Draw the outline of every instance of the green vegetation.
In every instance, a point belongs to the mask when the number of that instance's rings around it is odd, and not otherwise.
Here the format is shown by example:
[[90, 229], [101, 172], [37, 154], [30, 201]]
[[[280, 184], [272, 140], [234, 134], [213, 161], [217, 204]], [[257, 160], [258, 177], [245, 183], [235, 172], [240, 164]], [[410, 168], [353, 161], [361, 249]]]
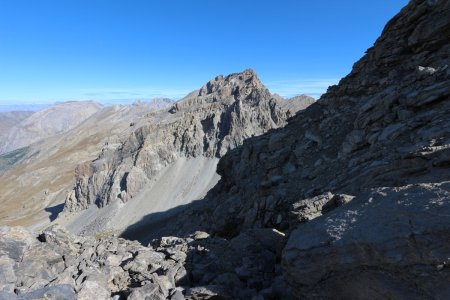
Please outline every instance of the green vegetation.
[[17, 164], [27, 155], [29, 151], [29, 147], [25, 147], [23, 148], [17, 149], [13, 151], [0, 155], [0, 174], [1, 174], [7, 171], [8, 169]]

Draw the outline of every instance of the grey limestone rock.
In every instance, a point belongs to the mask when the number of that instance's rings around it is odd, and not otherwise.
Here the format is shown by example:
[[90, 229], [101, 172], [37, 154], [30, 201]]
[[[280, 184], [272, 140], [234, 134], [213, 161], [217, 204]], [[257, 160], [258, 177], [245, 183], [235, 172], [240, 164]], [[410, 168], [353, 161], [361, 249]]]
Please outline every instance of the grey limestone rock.
[[[263, 134], [269, 130], [285, 125], [288, 116], [287, 109], [282, 105], [283, 101], [270, 93], [261, 82], [253, 70], [248, 69], [243, 72], [225, 76], [219, 76], [205, 84], [200, 90], [192, 93], [176, 103], [169, 112], [163, 112], [149, 116], [147, 122], [133, 125], [137, 128], [129, 138], [115, 151], [105, 151], [93, 162], [79, 165], [76, 170], [76, 186], [66, 197], [65, 211], [83, 210], [91, 205], [103, 206], [117, 199], [125, 202], [136, 196], [143, 187], [164, 167], [172, 163], [179, 157], [221, 157], [229, 150], [241, 145], [246, 138]], [[302, 109], [312, 102], [303, 97], [293, 102], [303, 101]]]
[[[76, 297], [75, 293], [72, 287], [68, 285], [57, 285], [43, 288], [24, 294], [16, 299], [27, 300], [43, 299], [54, 300], [71, 300], [82, 299]], [[100, 299], [102, 298], [97, 298]]]
[[[449, 205], [448, 189], [450, 134], [450, 77], [448, 72], [450, 44], [450, 0], [435, 1], [413, 0], [387, 24], [381, 36], [363, 58], [355, 64], [351, 73], [329, 89], [320, 99], [290, 119], [286, 126], [244, 141], [242, 146], [230, 151], [219, 161], [218, 168], [222, 180], [207, 195], [204, 204], [191, 213], [204, 219], [201, 229], [230, 240], [242, 239], [244, 233], [254, 228], [273, 228], [286, 234], [288, 242], [281, 257], [284, 275], [292, 290], [292, 298], [332, 298], [381, 299], [385, 298], [438, 299], [448, 298], [448, 252], [450, 232], [446, 216]], [[240, 278], [256, 277], [249, 263], [238, 271]], [[193, 222], [181, 215], [177, 221], [177, 228]]]
[[[176, 274], [182, 266], [167, 257], [165, 252], [159, 252], [154, 249], [142, 246], [138, 243], [112, 237], [99, 238], [75, 236], [70, 234], [59, 226], [53, 226], [38, 235], [17, 227], [1, 227], [0, 246], [0, 283], [1, 297], [15, 299], [110, 299], [113, 294], [127, 294], [136, 299], [142, 299], [149, 295], [155, 299], [166, 299], [169, 295], [169, 290], [175, 287], [168, 277], [172, 273]], [[135, 287], [138, 282], [141, 288]]]
[[450, 212], [450, 182], [438, 184], [424, 184], [410, 185], [399, 188], [378, 188], [357, 197], [343, 209], [333, 211], [325, 216], [306, 223], [292, 233], [284, 250], [283, 259], [287, 277], [292, 287], [305, 297], [316, 294], [328, 298], [332, 297], [345, 298], [351, 297], [379, 299], [389, 297], [400, 298], [407, 297], [413, 299], [427, 298], [444, 299], [450, 296], [450, 289], [446, 283], [450, 277], [449, 261], [450, 245], [448, 238], [450, 230], [450, 220], [447, 216]]

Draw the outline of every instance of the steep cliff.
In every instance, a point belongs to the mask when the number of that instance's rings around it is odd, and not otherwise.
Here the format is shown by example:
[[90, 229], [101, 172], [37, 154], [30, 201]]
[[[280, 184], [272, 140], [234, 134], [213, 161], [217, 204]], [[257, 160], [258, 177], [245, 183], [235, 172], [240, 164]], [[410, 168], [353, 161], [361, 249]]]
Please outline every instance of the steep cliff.
[[[127, 137], [135, 129], [129, 124], [143, 117], [164, 104], [158, 101], [156, 108], [153, 102], [147, 103], [136, 103], [124, 106], [120, 105], [105, 107], [71, 130], [43, 139], [27, 147], [18, 149], [0, 156], [0, 202], [2, 206], [0, 213], [0, 225], [41, 226], [53, 220], [62, 208], [61, 203], [75, 183], [74, 170], [81, 161], [93, 160], [105, 146], [114, 147], [118, 141]], [[166, 103], [166, 108], [173, 104]]]
[[77, 183], [73, 191], [67, 196], [65, 211], [75, 211], [85, 209], [94, 204], [102, 207], [116, 200], [126, 202], [137, 195], [160, 171], [180, 158], [194, 158], [198, 157], [219, 158], [229, 150], [241, 144], [247, 138], [261, 134], [271, 129], [284, 125], [288, 114], [280, 106], [278, 102], [264, 86], [252, 70], [246, 70], [241, 73], [232, 74], [225, 77], [219, 76], [205, 84], [201, 89], [190, 94], [175, 104], [169, 111], [149, 115], [145, 121], [134, 125], [137, 129], [118, 148], [111, 151], [106, 149], [94, 162], [81, 165], [76, 170]]
[[291, 119], [286, 127], [245, 141], [243, 146], [231, 151], [219, 161], [218, 172], [222, 177], [220, 183], [209, 193], [208, 200], [198, 213], [206, 220], [203, 228], [211, 228], [215, 233], [229, 238], [238, 236], [251, 227], [272, 227], [287, 233], [293, 230], [282, 256], [285, 276], [297, 297], [380, 298], [447, 298], [450, 294], [447, 283], [450, 278], [448, 255], [450, 251], [449, 187], [450, 157], [450, 1], [416, 1], [411, 2], [387, 24], [381, 36], [363, 58], [355, 64], [351, 73], [334, 86], [319, 100]]

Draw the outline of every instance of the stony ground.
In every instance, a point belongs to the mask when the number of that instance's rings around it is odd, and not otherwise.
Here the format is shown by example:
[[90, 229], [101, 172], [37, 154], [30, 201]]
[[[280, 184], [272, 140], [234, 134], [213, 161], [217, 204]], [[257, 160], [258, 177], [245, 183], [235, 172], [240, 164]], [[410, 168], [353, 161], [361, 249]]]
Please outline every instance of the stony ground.
[[36, 299], [42, 297], [46, 299], [152, 299], [208, 299], [215, 296], [226, 299], [236, 297], [243, 299], [257, 296], [257, 288], [266, 287], [259, 295], [271, 296], [276, 292], [273, 286], [275, 276], [280, 275], [279, 256], [284, 235], [278, 231], [267, 229], [253, 230], [230, 241], [216, 237], [211, 237], [205, 232], [196, 232], [184, 238], [172, 237], [165, 237], [155, 240], [147, 248], [138, 243], [115, 237], [82, 237], [72, 235], [57, 225], [37, 235], [18, 227], [2, 227], [0, 239], [0, 299]]

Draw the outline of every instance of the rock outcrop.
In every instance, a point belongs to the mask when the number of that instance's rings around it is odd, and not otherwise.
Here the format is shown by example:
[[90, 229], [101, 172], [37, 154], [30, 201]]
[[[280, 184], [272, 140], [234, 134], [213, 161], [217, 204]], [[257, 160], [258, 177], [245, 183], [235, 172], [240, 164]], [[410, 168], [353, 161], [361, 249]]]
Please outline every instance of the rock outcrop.
[[102, 149], [107, 147], [111, 149], [119, 145], [119, 141], [127, 138], [134, 129], [131, 125], [155, 110], [165, 105], [166, 109], [174, 103], [166, 100], [159, 100], [155, 102], [138, 102], [128, 105], [122, 105], [106, 106], [74, 128], [66, 132], [51, 136], [28, 146], [0, 155], [0, 202], [2, 206], [0, 213], [0, 225], [23, 226], [47, 226], [45, 220], [49, 222], [55, 218], [62, 209], [61, 203], [69, 191], [73, 188], [75, 182], [74, 170], [80, 162], [92, 160], [98, 156]]
[[249, 69], [241, 73], [232, 74], [225, 77], [219, 76], [205, 84], [201, 89], [190, 94], [175, 104], [169, 111], [149, 115], [146, 122], [135, 125], [136, 129], [128, 139], [116, 150], [110, 151], [106, 150], [93, 162], [80, 165], [76, 171], [76, 187], [68, 194], [65, 206], [65, 211], [75, 211], [85, 209], [92, 205], [102, 207], [116, 200], [126, 202], [138, 194], [158, 172], [181, 157], [186, 158], [204, 157], [215, 158], [222, 157], [227, 151], [236, 147], [249, 137], [260, 135], [271, 129], [283, 126], [288, 115], [280, 106], [275, 98], [263, 85], [253, 71]]
[[[292, 118], [284, 128], [245, 141], [243, 146], [229, 152], [219, 162], [218, 171], [222, 178], [218, 185], [210, 192], [204, 205], [195, 212], [204, 219], [203, 229], [227, 238], [232, 238], [251, 228], [274, 228], [290, 236], [282, 257], [284, 274], [296, 297], [313, 298], [358, 298], [362, 299], [413, 298], [445, 299], [450, 296], [448, 285], [450, 274], [448, 256], [450, 248], [450, 233], [448, 176], [450, 171], [450, 1], [415, 1], [411, 2], [388, 23], [381, 36], [363, 58], [355, 64], [351, 73], [316, 102]], [[188, 224], [187, 220], [176, 225]]]
[[283, 254], [284, 266], [289, 285], [294, 288], [296, 295], [312, 299], [314, 295], [323, 298], [384, 299], [447, 299], [450, 295], [449, 281], [450, 225], [450, 181], [440, 183], [416, 184], [393, 188], [376, 188], [364, 193], [360, 194], [342, 209], [337, 209], [321, 218], [317, 218], [302, 225], [291, 234]]

